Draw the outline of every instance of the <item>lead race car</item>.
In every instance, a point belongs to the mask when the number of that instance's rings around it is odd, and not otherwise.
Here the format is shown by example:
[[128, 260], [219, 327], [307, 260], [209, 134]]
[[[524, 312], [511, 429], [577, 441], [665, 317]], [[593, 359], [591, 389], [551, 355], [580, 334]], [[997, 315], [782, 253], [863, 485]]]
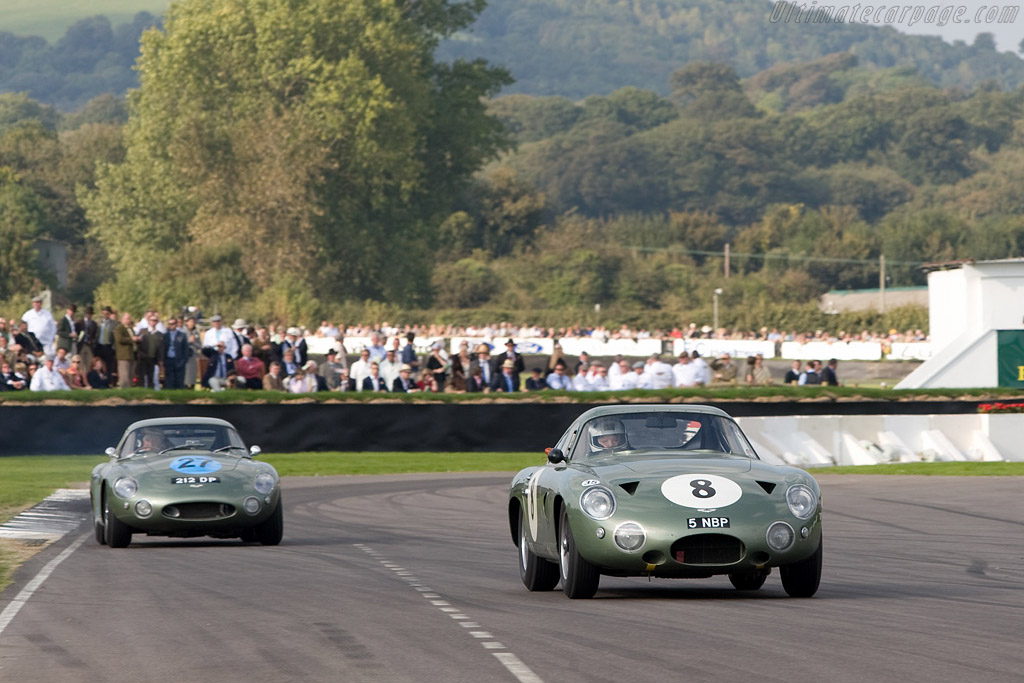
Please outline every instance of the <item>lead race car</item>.
[[91, 475], [90, 496], [97, 543], [119, 548], [128, 546], [134, 533], [175, 537], [207, 536], [257, 541], [264, 545], [278, 545], [283, 538], [283, 517], [279, 477], [272, 465], [253, 460], [260, 451], [258, 445], [247, 450], [239, 434], [229, 422], [213, 418], [184, 417], [141, 420], [130, 425], [115, 448], [106, 449], [110, 460], [95, 467]]
[[821, 499], [818, 484], [807, 472], [793, 467], [771, 465], [761, 461], [735, 421], [718, 408], [695, 405], [594, 407], [577, 418], [547, 455], [548, 464], [520, 470], [511, 481], [508, 513], [513, 542], [518, 546], [520, 575], [529, 591], [553, 590], [559, 582], [569, 598], [590, 598], [596, 593], [601, 575], [671, 578], [703, 578], [725, 574], [738, 590], [758, 590], [775, 567], [779, 568], [784, 590], [792, 597], [811, 597], [819, 587], [822, 563]]

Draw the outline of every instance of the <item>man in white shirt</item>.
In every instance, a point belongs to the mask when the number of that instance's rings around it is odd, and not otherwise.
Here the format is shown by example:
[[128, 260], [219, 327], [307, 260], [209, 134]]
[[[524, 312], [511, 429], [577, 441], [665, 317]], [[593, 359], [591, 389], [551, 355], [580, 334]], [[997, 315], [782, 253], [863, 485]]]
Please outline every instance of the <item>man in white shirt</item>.
[[384, 360], [386, 351], [384, 346], [382, 344], [381, 336], [378, 332], [371, 335], [371, 345], [368, 347], [370, 355], [370, 359], [379, 363]]
[[361, 390], [365, 378], [370, 376], [370, 354], [369, 349], [365, 348], [360, 352], [360, 359], [352, 363], [349, 369], [349, 377], [355, 382], [356, 390]]
[[631, 388], [640, 389], [652, 389], [652, 375], [647, 372], [647, 365], [641, 361], [638, 361], [633, 364], [633, 377], [635, 377], [634, 384]]
[[672, 386], [673, 379], [673, 375], [671, 366], [661, 360], [660, 355], [653, 353], [648, 361], [645, 373], [650, 375], [650, 388], [657, 390], [668, 388]]
[[42, 308], [42, 296], [37, 296], [32, 299], [32, 308], [24, 313], [21, 320], [27, 323], [29, 331], [33, 333], [43, 347], [45, 353], [49, 355], [53, 353], [53, 345], [56, 334], [56, 323], [51, 312], [47, 309]]
[[[625, 359], [621, 359], [612, 365], [608, 372], [609, 389], [615, 391], [630, 388], [635, 388], [635, 378], [632, 378], [631, 366]], [[625, 386], [630, 383], [632, 386]]]
[[44, 361], [44, 365], [37, 369], [31, 380], [30, 387], [31, 391], [45, 391], [70, 390], [70, 388], [58, 371], [54, 369], [54, 357], [47, 355]]
[[679, 356], [679, 361], [676, 365], [672, 366], [673, 380], [673, 386], [683, 388], [694, 387], [697, 383], [697, 368], [691, 361], [689, 354], [684, 350]]
[[710, 384], [711, 380], [711, 369], [695, 349], [691, 354], [691, 363], [695, 369], [696, 384], [702, 386], [706, 386]]
[[603, 364], [595, 363], [592, 367], [593, 372], [588, 379], [588, 391], [607, 391], [610, 387], [608, 379], [608, 370]]
[[400, 368], [402, 364], [397, 360], [395, 351], [392, 349], [388, 349], [385, 356], [384, 360], [379, 362], [379, 366], [380, 376], [384, 379], [386, 387], [390, 388], [394, 385], [394, 381], [399, 377]]
[[218, 343], [225, 343], [225, 353], [233, 359], [238, 357], [240, 350], [236, 335], [229, 329], [222, 326], [223, 317], [216, 313], [210, 320], [212, 327], [205, 332], [203, 336], [202, 347], [207, 348], [216, 349]]
[[546, 383], [550, 389], [557, 390], [573, 391], [573, 381], [566, 373], [566, 369], [563, 363], [558, 363], [555, 367], [553, 372], [547, 378]]

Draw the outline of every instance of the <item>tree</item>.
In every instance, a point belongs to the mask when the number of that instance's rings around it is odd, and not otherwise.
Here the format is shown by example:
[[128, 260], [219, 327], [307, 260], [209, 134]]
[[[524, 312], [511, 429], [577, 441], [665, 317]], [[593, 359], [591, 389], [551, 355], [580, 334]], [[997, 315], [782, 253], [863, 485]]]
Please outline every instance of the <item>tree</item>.
[[487, 116], [483, 100], [508, 81], [507, 74], [480, 61], [439, 64], [432, 58], [438, 39], [468, 24], [482, 2], [337, 0], [184, 0], [171, 5], [164, 29], [145, 33], [139, 63], [141, 87], [131, 98], [131, 117], [125, 131], [126, 162], [101, 167], [96, 191], [82, 194], [96, 236], [106, 246], [117, 273], [117, 292], [129, 298], [155, 297], [154, 288], [173, 289], [174, 282], [153, 282], [152, 272], [187, 247], [239, 246], [244, 270], [257, 288], [290, 287], [295, 276], [324, 300], [377, 298], [415, 300], [429, 276], [428, 241], [472, 173], [506, 144], [499, 121]]
[[40, 274], [36, 259], [34, 241], [40, 235], [45, 218], [39, 197], [24, 185], [18, 175], [10, 167], [0, 166], [0, 299], [5, 299], [15, 294], [26, 293], [37, 283]]

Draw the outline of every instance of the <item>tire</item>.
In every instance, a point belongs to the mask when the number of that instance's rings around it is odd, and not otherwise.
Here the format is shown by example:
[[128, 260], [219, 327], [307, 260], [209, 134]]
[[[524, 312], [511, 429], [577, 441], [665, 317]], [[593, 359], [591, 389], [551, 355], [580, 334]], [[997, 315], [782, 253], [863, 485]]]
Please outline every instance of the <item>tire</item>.
[[566, 512], [563, 507], [560, 519], [559, 530], [560, 570], [563, 592], [571, 599], [587, 599], [593, 597], [598, 589], [600, 574], [594, 566], [581, 557], [577, 550]]
[[257, 541], [255, 532], [253, 528], [249, 528], [242, 531], [239, 536], [240, 540], [244, 543], [252, 543]]
[[110, 510], [108, 497], [104, 494], [104, 539], [107, 545], [112, 548], [125, 548], [131, 543], [132, 531], [130, 527], [119, 520]]
[[274, 546], [279, 545], [283, 537], [283, 506], [280, 498], [278, 503], [270, 517], [266, 520], [253, 528], [253, 535], [258, 542], [265, 546]]
[[555, 588], [559, 580], [559, 565], [543, 558], [539, 557], [529, 549], [526, 539], [526, 527], [527, 521], [521, 508], [519, 522], [519, 567], [521, 579], [528, 590], [533, 591], [549, 591]]
[[101, 546], [106, 544], [105, 535], [105, 529], [104, 525], [101, 521], [100, 517], [95, 514], [95, 505], [90, 505], [93, 511], [94, 531], [96, 542]]
[[799, 562], [781, 567], [780, 571], [783, 588], [790, 597], [805, 598], [813, 596], [818, 590], [821, 574], [823, 551], [823, 540], [813, 555]]
[[728, 576], [731, 583], [737, 590], [746, 591], [752, 591], [760, 589], [763, 585], [771, 571], [770, 567], [762, 569], [754, 569], [747, 571], [730, 573]]

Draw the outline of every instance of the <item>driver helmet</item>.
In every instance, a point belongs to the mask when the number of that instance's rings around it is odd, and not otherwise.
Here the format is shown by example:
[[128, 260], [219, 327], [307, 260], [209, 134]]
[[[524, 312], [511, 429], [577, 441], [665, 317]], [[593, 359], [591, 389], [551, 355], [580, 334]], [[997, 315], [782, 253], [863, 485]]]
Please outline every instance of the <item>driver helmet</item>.
[[624, 426], [620, 420], [612, 418], [606, 418], [595, 421], [589, 428], [590, 447], [592, 452], [596, 452], [608, 450], [620, 450], [626, 447], [626, 436]]

